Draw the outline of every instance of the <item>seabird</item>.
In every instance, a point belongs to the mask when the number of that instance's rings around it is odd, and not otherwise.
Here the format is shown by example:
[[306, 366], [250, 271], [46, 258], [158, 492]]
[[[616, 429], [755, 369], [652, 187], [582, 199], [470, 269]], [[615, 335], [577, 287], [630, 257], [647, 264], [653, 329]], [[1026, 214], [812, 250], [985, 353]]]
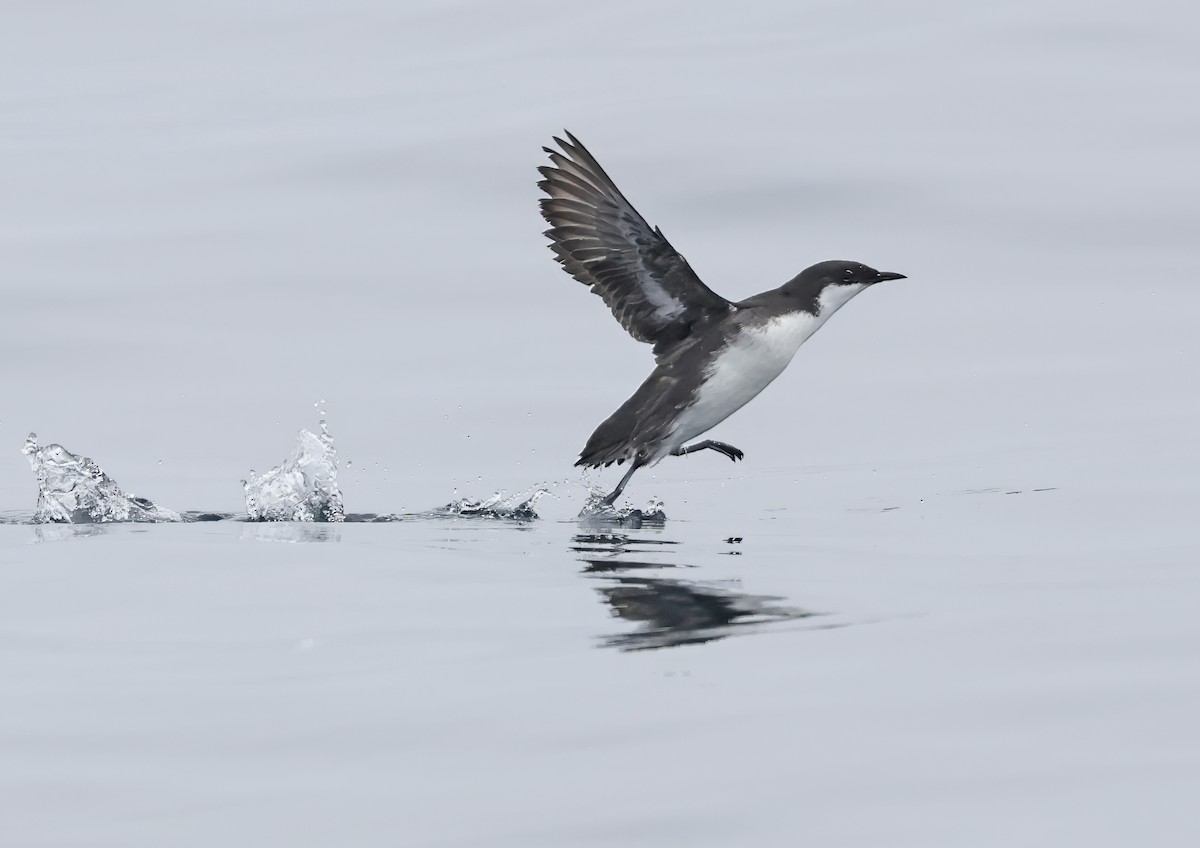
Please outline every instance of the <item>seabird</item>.
[[734, 461], [744, 458], [742, 450], [716, 440], [687, 443], [719, 424], [757, 395], [785, 369], [799, 348], [829, 317], [854, 296], [876, 283], [905, 278], [903, 274], [879, 271], [854, 261], [824, 261], [808, 268], [782, 286], [738, 302], [731, 302], [707, 288], [657, 227], [650, 227], [582, 144], [567, 131], [567, 140], [553, 138], [560, 150], [543, 148], [553, 164], [540, 167], [541, 211], [551, 228], [545, 232], [558, 262], [573, 277], [602, 298], [620, 324], [635, 340], [652, 344], [657, 366], [635, 393], [592, 433], [575, 466], [594, 467], [630, 462], [630, 468], [603, 504], [613, 504], [638, 468], [655, 464], [665, 457], [712, 449]]

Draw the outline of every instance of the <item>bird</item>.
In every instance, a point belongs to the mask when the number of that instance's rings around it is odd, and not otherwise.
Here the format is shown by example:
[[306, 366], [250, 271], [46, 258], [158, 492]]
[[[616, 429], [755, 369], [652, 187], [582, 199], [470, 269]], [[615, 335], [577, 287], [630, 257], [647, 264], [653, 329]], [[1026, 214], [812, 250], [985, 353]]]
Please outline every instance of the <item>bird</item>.
[[656, 366], [638, 389], [592, 433], [574, 465], [591, 468], [629, 463], [628, 472], [600, 503], [610, 507], [620, 496], [636, 471], [667, 458], [711, 449], [735, 462], [745, 457], [742, 449], [711, 439], [693, 442], [753, 399], [784, 370], [803, 343], [851, 298], [878, 283], [906, 278], [904, 274], [878, 271], [858, 261], [830, 260], [811, 265], [780, 287], [734, 302], [708, 288], [657, 227], [650, 227], [588, 150], [574, 135], [565, 131], [566, 139], [552, 137], [558, 149], [543, 147], [552, 164], [539, 166], [540, 210], [550, 228], [544, 232], [557, 261], [569, 275], [601, 297], [619, 323], [635, 340], [652, 345]]

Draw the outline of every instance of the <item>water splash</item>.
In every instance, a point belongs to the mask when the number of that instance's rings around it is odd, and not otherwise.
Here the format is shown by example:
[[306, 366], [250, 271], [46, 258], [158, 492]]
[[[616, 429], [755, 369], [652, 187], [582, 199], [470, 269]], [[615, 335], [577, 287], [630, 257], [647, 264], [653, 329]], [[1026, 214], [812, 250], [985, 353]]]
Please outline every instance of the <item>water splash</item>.
[[300, 431], [296, 446], [286, 461], [261, 475], [250, 474], [248, 480], [242, 481], [246, 496], [246, 508], [250, 521], [342, 522], [345, 518], [342, 496], [337, 483], [337, 457], [323, 412], [320, 421], [320, 436], [304, 429]]
[[176, 522], [181, 520], [179, 513], [158, 506], [149, 500], [126, 493], [90, 458], [73, 454], [57, 443], [39, 447], [36, 433], [30, 433], [20, 451], [27, 457], [38, 483], [38, 500], [33, 519], [34, 523]]
[[668, 520], [663, 509], [664, 505], [663, 500], [653, 496], [644, 509], [633, 508], [628, 502], [623, 507], [618, 507], [604, 503], [606, 494], [602, 488], [589, 487], [588, 496], [576, 520], [586, 525], [603, 526], [617, 526], [635, 529], [645, 526], [663, 525]]
[[480, 518], [522, 521], [530, 521], [538, 519], [535, 507], [538, 500], [549, 493], [549, 489], [541, 485], [530, 490], [514, 495], [507, 495], [503, 492], [498, 492], [490, 498], [482, 501], [470, 498], [463, 498], [452, 502], [439, 509], [429, 512], [430, 516]]

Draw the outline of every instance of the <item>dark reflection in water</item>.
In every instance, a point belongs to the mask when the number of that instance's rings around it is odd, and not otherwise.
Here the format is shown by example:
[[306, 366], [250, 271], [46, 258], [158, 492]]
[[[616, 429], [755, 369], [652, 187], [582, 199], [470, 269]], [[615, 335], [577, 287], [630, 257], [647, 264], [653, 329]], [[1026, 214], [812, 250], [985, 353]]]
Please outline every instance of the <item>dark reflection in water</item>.
[[[752, 633], [781, 622], [797, 621], [814, 617], [817, 613], [783, 605], [784, 598], [744, 592], [727, 582], [693, 581], [645, 573], [659, 570], [692, 568], [674, 560], [676, 542], [656, 538], [593, 534], [573, 536], [571, 551], [582, 554], [583, 574], [606, 583], [595, 589], [615, 617], [638, 626], [635, 631], [601, 637], [601, 645], [627, 651], [637, 651], [706, 643], [734, 635]], [[631, 552], [643, 555], [637, 558], [627, 557]]]
[[659, 552], [664, 549], [658, 546], [673, 546], [679, 544], [674, 541], [651, 538], [636, 538], [621, 534], [580, 534], [573, 537], [570, 550], [580, 553], [605, 554], [610, 556], [642, 550], [646, 552]]
[[603, 645], [629, 650], [644, 650], [710, 642], [773, 623], [814, 617], [816, 613], [778, 605], [779, 597], [754, 595], [719, 586], [662, 578], [622, 576], [614, 578], [616, 585], [601, 587], [597, 590], [611, 607], [615, 616], [642, 625], [636, 632], [605, 637]]
[[665, 568], [688, 567], [679, 565], [665, 564], [661, 562], [643, 561], [620, 559], [585, 559], [586, 566], [582, 572], [589, 574], [617, 574], [630, 571], [661, 569]]

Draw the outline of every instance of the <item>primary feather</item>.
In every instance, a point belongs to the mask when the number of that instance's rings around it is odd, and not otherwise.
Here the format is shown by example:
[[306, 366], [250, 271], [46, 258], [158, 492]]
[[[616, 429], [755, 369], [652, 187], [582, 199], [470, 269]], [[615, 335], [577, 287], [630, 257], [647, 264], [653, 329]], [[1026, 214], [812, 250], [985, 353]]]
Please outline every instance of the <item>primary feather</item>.
[[538, 169], [544, 178], [538, 185], [549, 196], [541, 200], [542, 215], [551, 226], [546, 232], [557, 259], [569, 274], [602, 298], [619, 322], [636, 340], [653, 344], [655, 354], [661, 358], [692, 333], [694, 327], [733, 312], [734, 305], [705, 286], [657, 227], [653, 229], [626, 199], [589, 152], [572, 134], [566, 133], [568, 141], [554, 138], [562, 152], [545, 148], [553, 164]]

